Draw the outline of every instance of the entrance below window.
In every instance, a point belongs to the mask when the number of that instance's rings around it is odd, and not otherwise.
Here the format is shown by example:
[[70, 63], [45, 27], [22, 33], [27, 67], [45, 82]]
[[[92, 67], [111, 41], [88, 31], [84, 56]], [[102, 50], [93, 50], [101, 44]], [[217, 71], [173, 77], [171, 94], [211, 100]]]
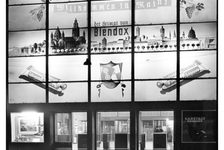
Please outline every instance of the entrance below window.
[[174, 140], [173, 134], [174, 118], [173, 111], [140, 111], [139, 114], [139, 150], [173, 150], [173, 138]]
[[97, 150], [127, 150], [131, 149], [129, 148], [130, 142], [129, 144], [130, 138], [130, 113], [128, 112], [98, 112], [97, 115]]

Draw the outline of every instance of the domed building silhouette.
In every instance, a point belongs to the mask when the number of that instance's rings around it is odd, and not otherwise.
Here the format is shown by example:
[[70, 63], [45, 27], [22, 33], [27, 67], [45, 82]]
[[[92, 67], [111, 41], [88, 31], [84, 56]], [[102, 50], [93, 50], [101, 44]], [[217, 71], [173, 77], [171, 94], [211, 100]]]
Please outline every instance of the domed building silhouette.
[[197, 39], [195, 31], [191, 26], [191, 28], [188, 34], [188, 39]]
[[80, 36], [80, 28], [79, 28], [77, 19], [75, 19], [73, 25], [72, 33], [72, 37], [65, 37], [64, 31], [61, 32], [58, 26], [56, 30], [53, 35], [53, 33], [51, 33], [51, 43], [50, 45], [52, 49], [74, 49], [79, 48], [82, 44], [86, 44], [85, 30], [84, 32], [83, 30], [83, 36]]

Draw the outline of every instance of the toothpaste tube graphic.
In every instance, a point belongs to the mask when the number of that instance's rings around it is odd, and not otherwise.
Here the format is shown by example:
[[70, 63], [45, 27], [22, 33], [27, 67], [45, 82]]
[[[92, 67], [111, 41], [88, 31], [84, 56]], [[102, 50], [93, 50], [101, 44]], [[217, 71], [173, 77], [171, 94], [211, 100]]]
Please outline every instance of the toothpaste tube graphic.
[[[20, 74], [19, 78], [20, 78], [33, 83], [34, 84], [42, 88], [46, 89], [46, 84], [44, 83], [46, 78], [45, 74], [42, 73], [37, 70], [31, 65], [32, 66], [27, 67], [25, 71], [21, 74]], [[63, 91], [64, 90], [67, 88], [67, 84], [62, 83], [58, 83], [60, 82], [60, 79], [57, 78], [52, 76], [49, 76], [49, 82], [48, 86], [49, 91], [53, 93], [54, 94], [61, 96], [64, 94]]]
[[[195, 78], [199, 77], [207, 73], [210, 73], [210, 70], [206, 68], [197, 60], [195, 60], [194, 63], [184, 68], [180, 69], [180, 78], [181, 78], [180, 82], [180, 86], [185, 84], [191, 81]], [[167, 80], [165, 81], [161, 81], [157, 82], [157, 86], [162, 89], [161, 93], [164, 94], [173, 90], [176, 88], [177, 81], [175, 80]], [[169, 74], [165, 76], [163, 77], [165, 78], [176, 78], [176, 72], [174, 72]], [[189, 80], [184, 80], [184, 78], [189, 78]]]

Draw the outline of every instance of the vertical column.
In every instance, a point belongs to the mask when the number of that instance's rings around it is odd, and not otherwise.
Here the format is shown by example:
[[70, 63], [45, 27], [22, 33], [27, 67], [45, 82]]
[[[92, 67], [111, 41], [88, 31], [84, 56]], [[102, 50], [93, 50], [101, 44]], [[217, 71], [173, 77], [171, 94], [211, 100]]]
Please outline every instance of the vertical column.
[[138, 125], [138, 118], [137, 114], [138, 116], [137, 110], [133, 109], [132, 109], [130, 113], [130, 150], [137, 150], [138, 148], [138, 141], [137, 143], [138, 139], [138, 127], [137, 129]]
[[88, 32], [88, 47], [87, 45], [88, 56], [87, 61], [86, 59], [88, 66], [88, 101], [90, 104], [91, 100], [91, 0], [88, 0], [87, 8], [88, 6], [87, 15], [87, 20], [88, 24], [87, 22]]
[[95, 134], [96, 128], [96, 124], [95, 120], [96, 118], [95, 111], [92, 110], [90, 105], [87, 115], [87, 135], [88, 133], [87, 144], [88, 150], [95, 150], [96, 148], [96, 132]]
[[48, 39], [49, 31], [49, 0], [46, 0], [46, 21], [45, 19], [46, 24], [45, 28], [46, 34], [45, 33], [46, 38], [45, 36], [46, 40], [46, 53], [45, 51], [46, 55], [45, 53], [46, 57], [46, 63], [45, 61], [46, 65], [46, 103], [50, 102], [49, 101], [49, 94], [48, 90], [49, 92], [48, 88], [49, 86], [47, 85], [49, 85], [48, 81], [49, 75], [49, 70], [48, 66], [49, 68], [48, 61], [48, 55], [49, 49], [48, 51], [49, 45], [49, 37]]
[[137, 111], [135, 109], [135, 104], [134, 106], [135, 100], [135, 78], [134, 73], [135, 75], [134, 64], [134, 53], [135, 49], [134, 48], [135, 43], [134, 39], [135, 35], [135, 0], [131, 0], [131, 45], [132, 49], [131, 54], [131, 101], [132, 105], [130, 115], [130, 150], [137, 150], [138, 145], [137, 138], [138, 140], [137, 129]]

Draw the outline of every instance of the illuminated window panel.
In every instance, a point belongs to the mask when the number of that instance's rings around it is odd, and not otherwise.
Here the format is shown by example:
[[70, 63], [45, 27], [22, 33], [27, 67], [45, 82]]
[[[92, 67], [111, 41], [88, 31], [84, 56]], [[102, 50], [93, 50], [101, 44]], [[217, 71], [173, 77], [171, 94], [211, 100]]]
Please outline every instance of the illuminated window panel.
[[49, 59], [49, 81], [80, 81], [82, 80], [87, 81], [87, 75], [88, 77], [87, 69], [88, 69], [86, 65], [82, 64], [86, 61], [87, 56], [83, 55], [78, 55], [80, 56], [50, 56]]
[[131, 101], [131, 82], [129, 81], [111, 81], [105, 82], [102, 81], [98, 82], [91, 82], [91, 101], [94, 102], [124, 102]]
[[135, 101], [171, 101], [176, 100], [176, 80], [159, 80], [155, 81], [135, 81]]
[[182, 113], [182, 121], [181, 119], [182, 125], [182, 143], [191, 143], [189, 144], [196, 143], [216, 143], [217, 139], [217, 112], [214, 110], [183, 110]]
[[71, 126], [71, 117], [70, 113], [56, 113], [55, 116], [55, 142], [71, 142], [71, 135], [72, 131]]
[[71, 25], [70, 29], [65, 29], [58, 27], [53, 30], [50, 30], [49, 33], [49, 54], [52, 55], [72, 55], [87, 54], [88, 36], [88, 32], [86, 28], [83, 28], [75, 27]]
[[131, 54], [115, 54], [107, 55], [101, 54], [103, 55], [92, 55], [91, 58], [92, 65], [91, 66], [91, 80], [126, 80], [131, 79]]
[[181, 81], [180, 92], [180, 100], [183, 101], [192, 100], [190, 101], [201, 100], [217, 100], [217, 83], [216, 85], [217, 80], [215, 79], [200, 79], [190, 80], [184, 79], [186, 80]]
[[40, 5], [36, 5], [18, 6], [13, 6], [9, 7], [8, 12], [9, 13], [8, 15], [9, 23], [8, 21], [9, 27], [9, 31], [20, 30], [30, 30], [41, 29], [45, 29], [46, 19], [46, 5], [42, 4]]
[[216, 36], [217, 30], [216, 28], [217, 24], [215, 23], [202, 23], [200, 24], [184, 24], [180, 25], [180, 49], [183, 50], [196, 50], [201, 49], [199, 50], [212, 49], [216, 49], [217, 47], [217, 34]]
[[135, 52], [146, 52], [151, 51], [149, 52], [156, 51], [171, 51], [176, 50], [177, 47], [176, 42], [177, 36], [176, 29], [176, 25], [158, 25], [156, 26], [139, 26], [135, 27], [135, 46], [134, 48]]
[[80, 2], [78, 3], [64, 3], [50, 4], [49, 7], [49, 28], [58, 28], [56, 27], [63, 28], [71, 28], [76, 27], [76, 29], [82, 27], [87, 27], [87, 3], [85, 2]]
[[174, 112], [172, 111], [140, 111], [139, 114], [139, 149], [141, 150], [145, 149], [147, 150], [156, 149], [160, 149], [173, 150], [174, 148]]
[[96, 27], [92, 28], [91, 32], [91, 53], [125, 53], [129, 52], [130, 53], [132, 49], [131, 42], [131, 27], [129, 26], [124, 26], [120, 27]]
[[73, 82], [75, 83], [67, 82], [50, 82], [49, 85], [49, 102], [52, 103], [65, 103], [82, 102], [88, 102], [88, 93], [87, 82]]
[[176, 78], [176, 52], [165, 52], [163, 53], [136, 53], [135, 56], [135, 79], [163, 79]]
[[92, 13], [91, 20], [91, 27], [96, 27], [115, 26], [123, 26], [130, 25], [131, 23], [131, 1], [129, 0], [112, 0], [108, 1], [101, 1], [91, 2], [91, 15]]
[[19, 56], [32, 56], [45, 55], [46, 51], [46, 46], [45, 31], [31, 31], [27, 32], [9, 32], [8, 36], [9, 40], [8, 56], [10, 57]]
[[87, 1], [85, 0], [49, 0], [49, 2], [54, 2], [52, 3], [57, 2], [72, 2], [75, 1], [73, 2], [78, 1]]
[[87, 113], [85, 112], [74, 112], [70, 113], [56, 113], [55, 116], [55, 127], [56, 125], [55, 132], [55, 142], [62, 143], [72, 143], [72, 148], [55, 148], [58, 150], [65, 150], [69, 149], [78, 150], [82, 149], [83, 150], [87, 150]]
[[128, 150], [130, 149], [130, 112], [97, 112], [97, 130], [96, 128], [97, 136], [96, 140], [97, 144], [97, 150], [105, 149], [109, 149], [113, 150], [117, 149]]
[[87, 113], [85, 112], [72, 112], [72, 149], [75, 150], [87, 150], [87, 146], [88, 142], [87, 137], [87, 124], [88, 126], [87, 119]]
[[45, 83], [27, 83], [25, 84], [9, 84], [8, 87], [9, 102], [10, 104], [23, 103], [45, 103], [46, 101], [45, 95], [46, 97]]
[[27, 0], [9, 0], [8, 3], [10, 5], [19, 4], [23, 4], [36, 3], [45, 3], [45, 0], [31, 0], [33, 1]]
[[19, 113], [11, 113], [11, 142], [16, 143], [43, 143], [44, 141], [44, 113], [34, 112], [23, 112]]
[[217, 56], [217, 52], [215, 51], [190, 51], [186, 52], [181, 52], [180, 55], [180, 78], [198, 78], [213, 77], [217, 77], [217, 59], [216, 61]]
[[37, 82], [45, 82], [45, 70], [46, 72], [45, 66], [46, 68], [45, 59], [47, 58], [43, 57], [21, 57], [19, 58], [11, 58], [9, 59], [8, 68], [8, 81], [11, 82], [32, 82], [30, 83]]
[[217, 13], [217, 0], [202, 0], [204, 1], [196, 0], [180, 0], [180, 21], [183, 22], [195, 22], [212, 21], [216, 21]]
[[[176, 0], [156, 0], [152, 1], [144, 0], [135, 0], [135, 18], [136, 24], [149, 24], [168, 23], [175, 23], [176, 21]], [[158, 16], [159, 13], [159, 18]]]

